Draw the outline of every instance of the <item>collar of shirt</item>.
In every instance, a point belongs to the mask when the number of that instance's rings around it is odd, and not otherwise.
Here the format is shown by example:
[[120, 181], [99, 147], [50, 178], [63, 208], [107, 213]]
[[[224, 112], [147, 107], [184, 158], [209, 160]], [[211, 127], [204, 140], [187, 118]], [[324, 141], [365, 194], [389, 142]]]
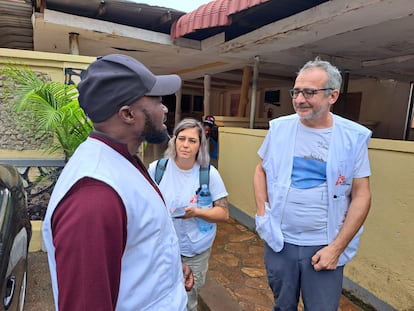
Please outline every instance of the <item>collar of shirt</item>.
[[94, 131], [90, 133], [89, 137], [96, 139], [106, 144], [119, 153], [132, 163], [141, 173], [153, 187], [161, 197], [165, 203], [164, 199], [158, 187], [152, 179], [149, 174], [144, 164], [141, 160], [137, 155], [131, 155], [129, 152], [127, 144], [126, 144], [99, 132]]

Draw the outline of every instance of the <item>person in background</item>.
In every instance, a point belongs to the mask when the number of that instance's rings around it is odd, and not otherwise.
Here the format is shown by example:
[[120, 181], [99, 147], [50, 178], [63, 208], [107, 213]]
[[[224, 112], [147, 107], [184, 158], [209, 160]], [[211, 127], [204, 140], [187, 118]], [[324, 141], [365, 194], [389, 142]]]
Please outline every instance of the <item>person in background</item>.
[[94, 131], [77, 149], [64, 168], [54, 188], [43, 224], [43, 237], [47, 251], [56, 310], [64, 311], [83, 310], [123, 310], [127, 311], [146, 310], [185, 310], [187, 301], [186, 289], [190, 290], [193, 284], [192, 270], [181, 262], [178, 240], [162, 195], [141, 161], [136, 155], [138, 146], [145, 140], [151, 143], [160, 143], [169, 139], [164, 123], [167, 109], [162, 103], [161, 96], [174, 93], [181, 88], [181, 78], [175, 75], [156, 76], [134, 58], [119, 53], [97, 58], [82, 74], [78, 88], [80, 105], [94, 125]]
[[256, 230], [265, 242], [264, 257], [269, 285], [273, 291], [275, 302], [274, 310], [297, 310], [300, 293], [306, 310], [315, 311], [330, 311], [337, 310], [341, 294], [344, 265], [356, 255], [363, 224], [370, 208], [371, 196], [369, 183], [370, 169], [368, 154], [368, 146], [372, 131], [356, 123], [331, 113], [330, 108], [338, 100], [342, 79], [339, 70], [328, 62], [317, 59], [308, 62], [300, 69], [290, 93], [296, 114], [282, 117], [270, 121], [270, 128], [258, 153], [261, 159], [255, 170], [254, 179], [254, 189], [257, 213], [256, 218]]
[[[229, 216], [227, 197], [227, 191], [219, 173], [214, 166], [210, 166], [208, 187], [210, 191], [213, 203], [213, 207], [209, 209], [203, 209], [197, 208], [197, 192], [200, 187], [200, 166], [209, 165], [209, 156], [207, 150], [207, 140], [201, 123], [191, 118], [185, 118], [177, 124], [169, 141], [165, 156], [168, 160], [159, 187], [165, 199], [168, 208], [171, 212], [180, 207], [185, 207], [185, 215], [180, 218], [173, 218], [174, 226], [179, 240], [182, 260], [191, 267], [194, 275], [195, 283], [193, 288], [188, 294], [188, 300], [187, 311], [197, 311], [198, 292], [204, 284], [212, 245], [216, 235], [216, 222], [222, 222], [227, 220]], [[202, 233], [198, 227], [197, 218], [203, 219], [211, 223], [211, 230]], [[158, 161], [154, 161], [149, 166], [149, 173], [154, 180]]]
[[210, 158], [215, 165], [216, 168], [217, 166], [218, 152], [218, 130], [216, 125], [214, 116], [210, 115], [205, 117], [203, 123], [204, 129], [208, 142], [208, 147]]

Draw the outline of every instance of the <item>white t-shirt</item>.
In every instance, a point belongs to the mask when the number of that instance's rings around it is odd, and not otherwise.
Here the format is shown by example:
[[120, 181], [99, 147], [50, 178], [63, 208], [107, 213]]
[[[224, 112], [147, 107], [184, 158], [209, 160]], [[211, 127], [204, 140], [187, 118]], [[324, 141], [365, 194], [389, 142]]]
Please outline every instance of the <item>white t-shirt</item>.
[[[199, 181], [199, 172], [200, 166], [196, 163], [191, 170], [182, 170], [176, 165], [174, 160], [170, 159], [169, 160], [159, 186], [165, 200], [167, 207], [170, 211], [178, 207], [186, 207], [191, 205], [191, 202], [200, 186]], [[200, 232], [195, 218], [183, 219], [173, 218], [174, 225], [179, 239], [181, 254], [188, 257], [191, 257], [204, 251], [211, 247], [215, 237], [216, 229], [215, 223], [213, 230], [207, 234]], [[210, 164], [209, 181], [209, 188], [213, 202], [221, 198], [228, 196], [224, 183], [219, 173], [215, 167]], [[150, 176], [154, 179], [157, 160], [150, 164], [148, 169]]]
[[[327, 226], [328, 216], [328, 192], [326, 180], [326, 165], [332, 133], [332, 128], [320, 129], [313, 129], [305, 126], [299, 121], [295, 143], [293, 166], [291, 180], [292, 180], [282, 218], [281, 228], [283, 235], [285, 241], [292, 244], [304, 246], [319, 245], [324, 245], [328, 244]], [[369, 161], [366, 155], [366, 148], [357, 157], [354, 173], [354, 177], [357, 178], [361, 175], [366, 176], [360, 172], [369, 171]]]
[[[333, 127], [326, 166], [328, 190], [327, 236], [329, 244], [334, 241], [342, 227], [352, 200], [352, 188], [353, 180], [367, 177], [371, 175], [368, 153], [368, 145], [371, 134], [370, 130], [354, 122], [332, 114], [333, 122]], [[266, 174], [266, 180], [269, 203], [265, 208], [265, 214], [261, 216], [255, 215], [256, 229], [262, 239], [276, 252], [280, 252], [283, 248], [284, 238], [281, 228], [282, 217], [291, 183], [295, 142], [300, 117], [296, 114], [280, 117], [269, 122], [269, 130], [258, 152], [259, 157], [264, 160], [262, 164]], [[348, 262], [355, 256], [359, 243], [362, 228], [361, 227], [339, 258], [338, 266], [342, 266]]]
[[299, 245], [320, 245], [327, 244], [327, 221], [328, 195], [326, 179], [326, 163], [328, 156], [329, 145], [331, 140], [332, 128], [320, 129], [313, 129], [305, 126], [299, 121], [295, 143], [292, 176], [292, 181], [287, 198], [287, 202], [283, 214], [281, 227], [285, 241], [292, 244]]

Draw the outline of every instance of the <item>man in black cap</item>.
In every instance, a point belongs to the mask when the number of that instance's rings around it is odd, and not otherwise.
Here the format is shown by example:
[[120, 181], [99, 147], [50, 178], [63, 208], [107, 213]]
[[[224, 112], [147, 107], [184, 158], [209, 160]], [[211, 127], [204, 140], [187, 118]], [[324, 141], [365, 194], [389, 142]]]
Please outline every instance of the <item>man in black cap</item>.
[[63, 170], [51, 196], [43, 227], [44, 242], [47, 249], [55, 302], [57, 310], [176, 310], [182, 311], [186, 309], [187, 296], [185, 290], [189, 290], [193, 284], [191, 270], [181, 264], [179, 247], [176, 234], [161, 193], [148, 174], [146, 168], [136, 154], [139, 145], [145, 140], [152, 143], [162, 143], [169, 137], [164, 122], [167, 109], [162, 103], [161, 96], [175, 93], [181, 86], [181, 80], [177, 75], [156, 76], [142, 64], [129, 56], [115, 54], [99, 58], [83, 73], [78, 88], [80, 105], [94, 124], [94, 130], [85, 142], [80, 145]]

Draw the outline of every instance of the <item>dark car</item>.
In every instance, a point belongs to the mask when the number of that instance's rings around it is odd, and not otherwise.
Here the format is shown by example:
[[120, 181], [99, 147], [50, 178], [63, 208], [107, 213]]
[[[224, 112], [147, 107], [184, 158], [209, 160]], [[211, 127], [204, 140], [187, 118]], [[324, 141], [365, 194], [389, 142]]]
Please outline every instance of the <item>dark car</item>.
[[28, 254], [28, 248], [31, 236], [31, 226], [27, 211], [27, 196], [24, 188], [23, 181], [15, 167], [10, 165], [0, 164], [0, 278], [1, 292], [0, 310], [23, 310], [25, 301], [27, 280]]

